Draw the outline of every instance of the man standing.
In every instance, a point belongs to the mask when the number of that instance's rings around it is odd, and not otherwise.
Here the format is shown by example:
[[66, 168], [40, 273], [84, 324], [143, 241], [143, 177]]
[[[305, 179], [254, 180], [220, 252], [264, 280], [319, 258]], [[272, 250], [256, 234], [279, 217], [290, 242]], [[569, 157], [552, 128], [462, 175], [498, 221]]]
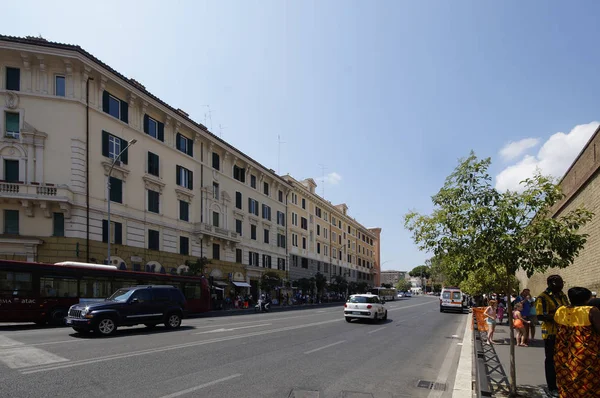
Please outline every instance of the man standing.
[[552, 396], [558, 397], [558, 390], [556, 380], [556, 374], [554, 360], [554, 349], [557, 330], [557, 327], [554, 321], [554, 316], [556, 311], [559, 307], [569, 305], [568, 297], [563, 293], [564, 282], [560, 275], [552, 275], [547, 278], [548, 288], [537, 297], [536, 302], [536, 310], [538, 318], [542, 321], [542, 336], [544, 340], [545, 354], [545, 375], [549, 391]]

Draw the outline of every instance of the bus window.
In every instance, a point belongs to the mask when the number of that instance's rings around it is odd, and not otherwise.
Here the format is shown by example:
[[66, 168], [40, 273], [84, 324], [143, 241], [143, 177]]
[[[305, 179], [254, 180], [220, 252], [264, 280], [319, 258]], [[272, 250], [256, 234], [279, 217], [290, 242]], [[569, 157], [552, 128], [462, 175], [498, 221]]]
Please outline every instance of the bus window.
[[40, 280], [40, 295], [43, 297], [77, 297], [77, 279], [72, 279], [49, 277], [41, 277]]
[[27, 296], [32, 294], [32, 277], [31, 273], [23, 272], [0, 272], [0, 295], [23, 296]]
[[80, 297], [85, 298], [106, 298], [110, 296], [113, 292], [111, 288], [110, 280], [92, 279], [85, 278], [81, 280], [80, 289]]
[[186, 283], [183, 290], [185, 298], [188, 299], [197, 299], [201, 298], [201, 284]]

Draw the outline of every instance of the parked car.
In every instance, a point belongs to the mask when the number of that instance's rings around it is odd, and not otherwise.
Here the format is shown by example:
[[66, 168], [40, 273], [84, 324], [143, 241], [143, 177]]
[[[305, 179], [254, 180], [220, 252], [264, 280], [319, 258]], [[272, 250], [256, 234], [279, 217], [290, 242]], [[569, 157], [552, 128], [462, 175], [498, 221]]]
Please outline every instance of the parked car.
[[412, 296], [412, 292], [405, 292], [404, 297], [409, 298], [413, 297]]
[[151, 328], [163, 322], [168, 329], [179, 328], [182, 320], [186, 314], [186, 299], [180, 290], [172, 286], [158, 285], [138, 286], [119, 289], [104, 301], [90, 304], [77, 304], [70, 307], [66, 320], [66, 324], [78, 332], [87, 332], [92, 331], [104, 336], [113, 335], [119, 326], [133, 326], [139, 324], [143, 324]]
[[357, 294], [351, 296], [345, 304], [344, 307], [344, 314], [346, 322], [350, 322], [354, 319], [370, 319], [374, 321], [383, 320], [387, 320], [387, 309], [384, 307], [385, 301], [380, 299], [377, 295], [367, 294]]
[[440, 300], [440, 312], [450, 311], [463, 311], [463, 294], [458, 287], [447, 287], [442, 290]]

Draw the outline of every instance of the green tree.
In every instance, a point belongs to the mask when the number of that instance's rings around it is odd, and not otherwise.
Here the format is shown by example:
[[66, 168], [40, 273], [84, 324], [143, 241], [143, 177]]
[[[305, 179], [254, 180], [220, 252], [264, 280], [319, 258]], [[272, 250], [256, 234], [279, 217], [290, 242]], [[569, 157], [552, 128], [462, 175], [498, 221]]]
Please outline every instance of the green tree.
[[410, 290], [412, 288], [412, 284], [408, 281], [403, 279], [398, 281], [395, 287], [396, 287], [397, 291], [405, 292]]
[[429, 266], [425, 265], [421, 265], [414, 268], [408, 274], [412, 277], [422, 277], [426, 279], [429, 279], [431, 275], [431, 269]]
[[336, 293], [346, 293], [346, 292], [348, 288], [348, 282], [345, 277], [338, 275], [333, 278], [333, 279], [330, 284], [330, 290], [331, 290]]
[[298, 280], [297, 279], [297, 284], [298, 288], [302, 291], [302, 294], [310, 294], [312, 291], [314, 282], [310, 280], [312, 279], [306, 278], [302, 278]]
[[260, 289], [268, 293], [270, 293], [277, 287], [281, 286], [281, 279], [278, 273], [272, 271], [268, 271], [263, 273], [260, 279], [259, 284]]
[[381, 287], [388, 288], [392, 288], [392, 284], [383, 283], [382, 282]]
[[366, 293], [369, 287], [369, 285], [367, 282], [361, 281], [362, 282], [357, 282], [356, 287], [356, 293], [361, 294], [362, 294]]
[[184, 274], [191, 276], [199, 276], [203, 275], [206, 265], [211, 264], [210, 260], [205, 257], [197, 258], [196, 257], [196, 261], [186, 260], [185, 265], [189, 268]]
[[[593, 214], [582, 207], [557, 217], [552, 217], [551, 208], [564, 197], [562, 192], [552, 179], [538, 174], [522, 182], [522, 192], [512, 191], [501, 192], [494, 188], [488, 170], [491, 163], [490, 158], [479, 160], [472, 151], [468, 158], [461, 160], [438, 193], [431, 198], [435, 209], [430, 215], [422, 215], [415, 212], [408, 213], [405, 217], [405, 227], [412, 232], [414, 240], [421, 250], [432, 252], [434, 256], [449, 256], [454, 271], [467, 279], [470, 273], [480, 271], [494, 275], [501, 281], [504, 275], [505, 292], [512, 292], [513, 277], [520, 268], [530, 276], [537, 272], [544, 272], [550, 268], [564, 268], [570, 265], [584, 245], [588, 236], [577, 231], [591, 219]], [[516, 375], [514, 357], [514, 331], [511, 324], [510, 369], [511, 395], [516, 395]], [[504, 274], [498, 272], [503, 267]]]
[[323, 292], [327, 283], [327, 279], [324, 275], [319, 272], [315, 274], [314, 279], [317, 291], [317, 292], [320, 296]]
[[358, 283], [353, 281], [352, 281], [348, 283], [348, 290], [349, 294], [354, 294], [358, 293]]

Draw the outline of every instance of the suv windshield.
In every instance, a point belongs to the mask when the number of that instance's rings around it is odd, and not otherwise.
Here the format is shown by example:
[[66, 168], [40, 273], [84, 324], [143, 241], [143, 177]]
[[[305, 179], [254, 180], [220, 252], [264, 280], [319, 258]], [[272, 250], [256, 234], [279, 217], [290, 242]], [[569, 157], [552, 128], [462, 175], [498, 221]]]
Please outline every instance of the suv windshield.
[[108, 298], [107, 300], [111, 301], [124, 302], [128, 300], [128, 299], [132, 294], [135, 290], [129, 289], [119, 289]]

